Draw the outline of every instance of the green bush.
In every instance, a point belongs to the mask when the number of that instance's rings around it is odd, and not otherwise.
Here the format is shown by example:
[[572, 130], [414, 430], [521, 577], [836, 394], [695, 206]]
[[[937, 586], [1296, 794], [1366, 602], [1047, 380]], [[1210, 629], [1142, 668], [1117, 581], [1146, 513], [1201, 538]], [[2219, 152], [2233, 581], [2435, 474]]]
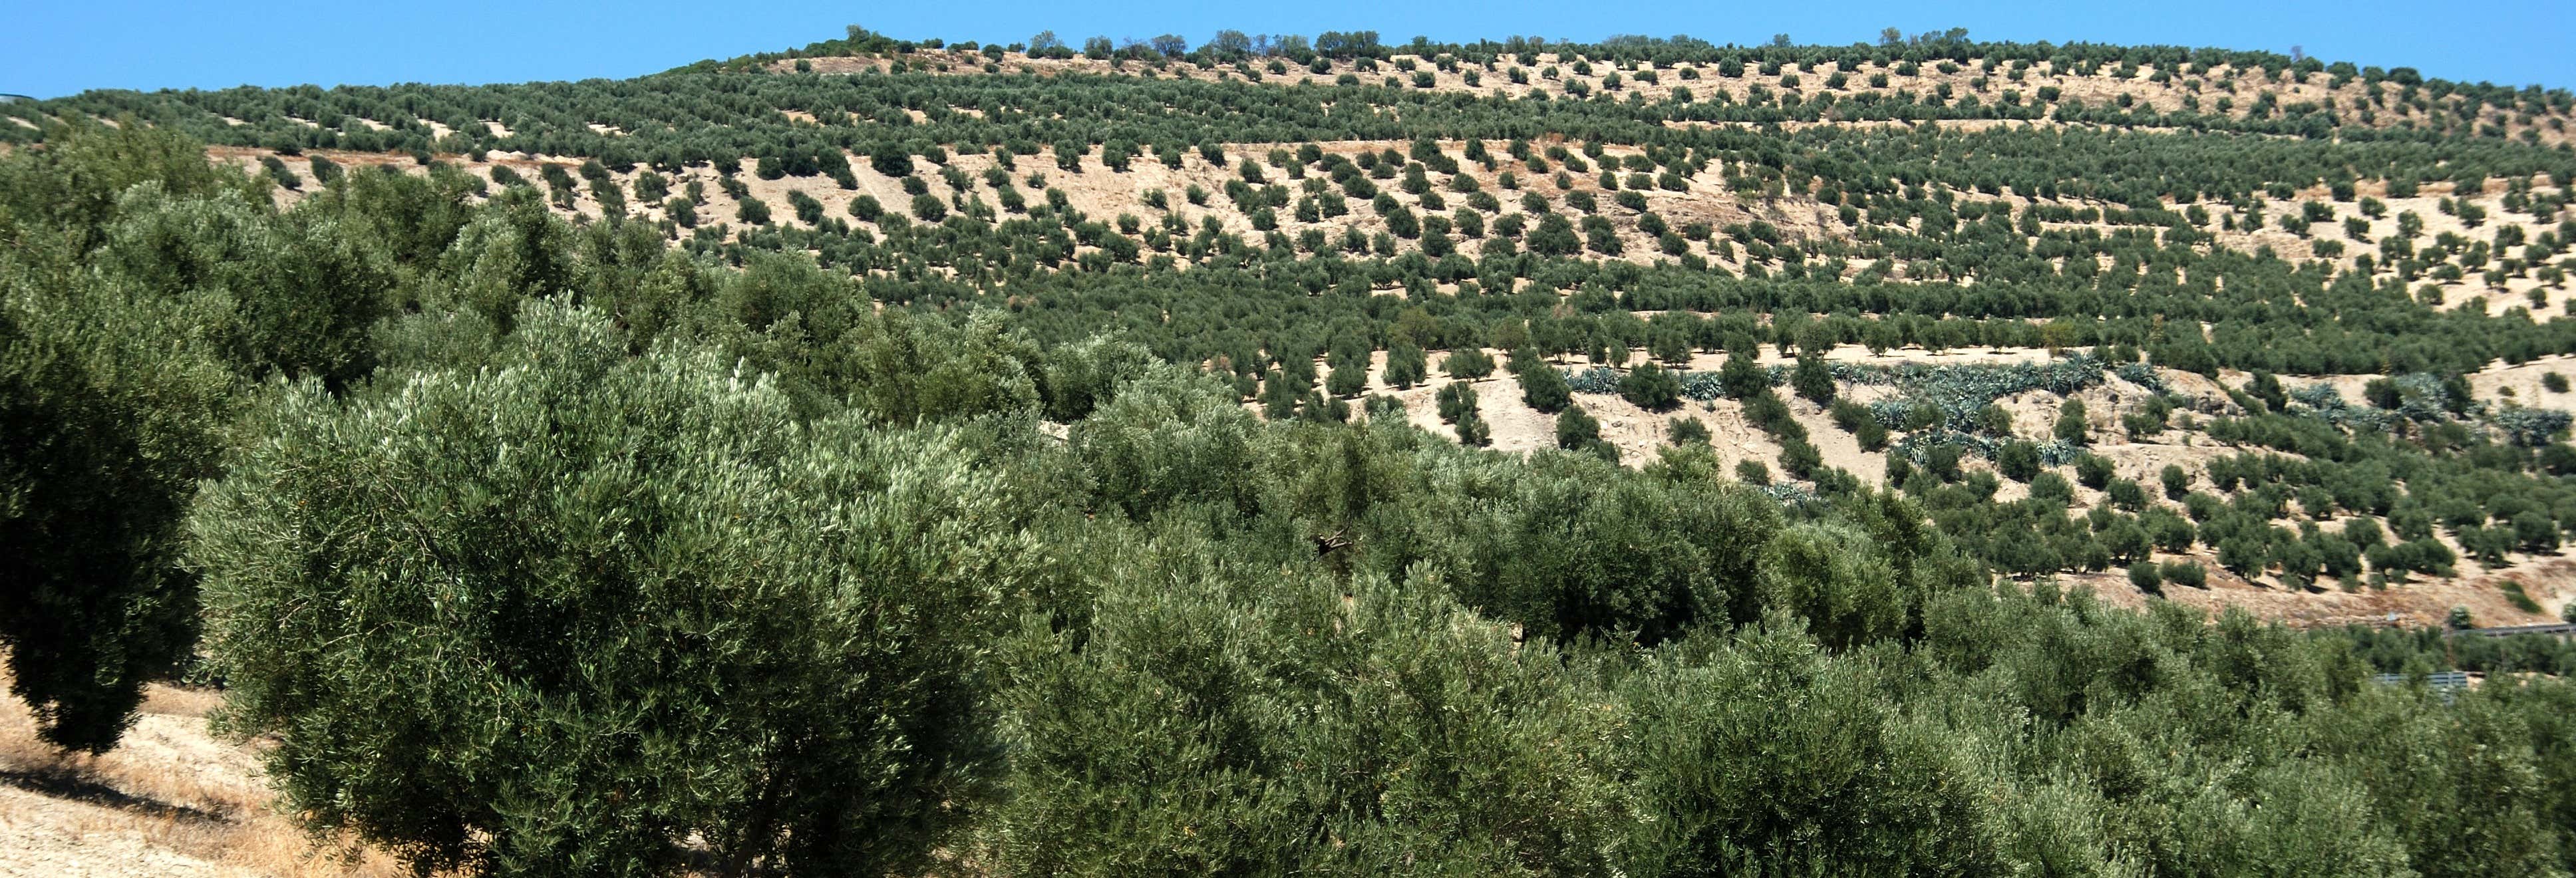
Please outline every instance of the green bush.
[[1677, 377], [1652, 361], [1646, 361], [1633, 368], [1621, 379], [1619, 388], [1622, 397], [1632, 404], [1649, 411], [1663, 411], [1678, 405], [1681, 397], [1681, 382]]
[[1542, 644], [1516, 645], [1508, 628], [1452, 605], [1427, 569], [1400, 585], [1374, 573], [1342, 585], [1324, 574], [1215, 561], [1199, 536], [1159, 537], [1174, 550], [1142, 551], [1102, 573], [1090, 621], [1067, 631], [1032, 623], [1003, 648], [1014, 679], [1008, 690], [1016, 793], [990, 810], [979, 832], [978, 861], [1015, 874], [1448, 871], [1463, 874], [1598, 873], [1619, 839], [1613, 715], [1597, 710], [1557, 667], [1562, 659]]
[[1465, 381], [1476, 381], [1491, 375], [1495, 368], [1495, 363], [1490, 355], [1477, 348], [1464, 348], [1450, 352], [1443, 360], [1443, 372], [1453, 378]]
[[2074, 445], [2083, 445], [2088, 441], [2089, 423], [2085, 407], [2081, 401], [2070, 398], [2061, 403], [2060, 415], [2053, 428], [2054, 435], [2059, 441]]
[[200, 480], [217, 474], [221, 432], [234, 407], [234, 379], [219, 348], [195, 328], [226, 323], [226, 302], [208, 295], [167, 296], [93, 276], [58, 271], [71, 254], [39, 240], [25, 250], [0, 254], [0, 448], [0, 559], [0, 643], [7, 646], [11, 690], [31, 708], [41, 738], [54, 746], [97, 753], [111, 749], [136, 717], [144, 684], [188, 656], [196, 627], [192, 578], [179, 564], [181, 517]]
[[2162, 569], [2156, 562], [2142, 560], [2128, 567], [2128, 579], [2131, 585], [2142, 592], [2150, 594], [2160, 594], [2164, 577]]
[[1384, 382], [1399, 389], [1408, 388], [1416, 384], [1423, 383], [1427, 376], [1427, 355], [1423, 349], [1408, 342], [1399, 341], [1390, 345], [1381, 378]]
[[2003, 444], [1997, 452], [1996, 461], [1998, 472], [2015, 481], [2027, 483], [2039, 474], [2041, 466], [2039, 449], [2035, 444], [2019, 440]]
[[1794, 478], [1804, 480], [1814, 478], [1822, 464], [1821, 451], [1806, 439], [1798, 437], [1791, 437], [1782, 440], [1782, 450], [1779, 457], [1783, 472]]
[[1472, 384], [1463, 381], [1444, 384], [1436, 393], [1437, 411], [1442, 422], [1454, 422], [1466, 414], [1475, 412], [1479, 409], [1478, 395]]
[[2160, 480], [2166, 496], [2170, 500], [2180, 501], [2190, 493], [2191, 476], [2178, 465], [2169, 464], [2160, 471]]
[[1600, 440], [1598, 421], [1591, 416], [1580, 405], [1566, 408], [1556, 419], [1554, 431], [1557, 448], [1571, 450], [1584, 448]]
[[1471, 447], [1482, 447], [1490, 444], [1491, 440], [1490, 426], [1476, 410], [1469, 410], [1461, 415], [1456, 422], [1456, 431], [1460, 444]]
[[1679, 446], [1705, 446], [1711, 443], [1712, 433], [1703, 421], [1696, 417], [1683, 417], [1672, 422], [1669, 434], [1671, 444]]
[[1526, 404], [1534, 410], [1544, 413], [1554, 413], [1564, 410], [1571, 402], [1571, 390], [1562, 372], [1534, 357], [1525, 364], [1515, 357], [1515, 366]]
[[[1730, 647], [1703, 663], [1661, 654], [1625, 686], [1635, 751], [1630, 793], [1637, 816], [1624, 869], [1631, 875], [1723, 871], [1731, 864], [1794, 861], [1823, 873], [1971, 873], [1988, 871], [1997, 852], [1979, 841], [1979, 808], [1965, 768], [1943, 756], [1936, 737], [1913, 730], [1873, 693], [1879, 676], [1862, 665], [1823, 659], [1794, 622], [1775, 620], [1735, 637]], [[1808, 544], [1809, 536], [1784, 534], [1795, 561], [1820, 567], [1836, 565], [1826, 540]]]
[[192, 514], [192, 563], [206, 572], [207, 652], [229, 687], [229, 720], [242, 731], [275, 736], [267, 768], [303, 821], [389, 846], [415, 867], [670, 874], [690, 863], [693, 837], [717, 863], [768, 862], [828, 871], [923, 868], [974, 784], [989, 724], [970, 661], [991, 596], [1034, 573], [1039, 549], [1012, 521], [1021, 506], [977, 470], [976, 451], [952, 432], [889, 433], [850, 417], [801, 424], [770, 382], [733, 380], [722, 357], [669, 350], [636, 361], [598, 315], [544, 305], [523, 322], [499, 369], [412, 376], [402, 392], [343, 408], [310, 389], [293, 393]]
[[916, 219], [926, 223], [938, 223], [945, 219], [948, 213], [947, 203], [936, 195], [925, 193], [914, 196], [911, 200], [911, 213]]
[[[2112, 463], [2107, 458], [2097, 455], [2085, 454], [2076, 458], [2077, 481], [2085, 487], [2103, 491], [2110, 485], [2115, 473]], [[2136, 488], [2132, 482], [2131, 488]]]
[[1834, 399], [1836, 386], [1831, 372], [1820, 355], [1809, 353], [1799, 357], [1791, 375], [1791, 385], [1798, 394], [1820, 405], [1825, 405]]
[[[2576, 352], [2576, 324], [2541, 313], [2564, 273], [2566, 156], [2536, 140], [2567, 113], [2565, 96], [2217, 49], [1972, 43], [1955, 30], [1856, 46], [1723, 47], [1686, 39], [1385, 45], [1371, 32], [1276, 38], [1277, 67], [1320, 64], [1338, 83], [1280, 89], [1202, 77], [1259, 65], [1248, 36], [1093, 49], [1116, 75], [1034, 75], [855, 28], [842, 38], [619, 82], [103, 92], [1, 106], [0, 227], [0, 632], [46, 739], [95, 751], [113, 742], [145, 679], [186, 670], [232, 685], [234, 724], [277, 754], [282, 811], [461, 874], [2517, 874], [2568, 872], [2576, 646], [2411, 629], [2299, 630], [2157, 601], [2132, 612], [2056, 583], [2068, 571], [2207, 586], [2196, 552], [2285, 589], [2389, 583], [2545, 557], [2576, 518], [2576, 456], [2545, 400], [2474, 398], [2469, 373]], [[1732, 351], [1714, 374], [1667, 373], [1693, 401], [1732, 397], [1782, 452], [1760, 460], [1690, 441], [1707, 424], [1671, 415], [1668, 444], [1631, 469], [1595, 434], [1568, 453], [1494, 454], [1469, 381], [1436, 394], [1453, 426], [1416, 430], [1393, 395], [1346, 403], [1379, 346], [1391, 386], [1419, 386], [1431, 349], [1506, 348], [1534, 408]], [[2374, 219], [2428, 181], [2481, 236], [2433, 233], [2412, 211], [2350, 261], [2266, 257], [2241, 233], [2340, 219], [2340, 206], [2260, 207], [2320, 185]], [[2081, 405], [2016, 431], [1999, 399], [2118, 400], [2105, 425], [2240, 454], [2139, 485], [2088, 454]], [[1386, 91], [1382, 69], [1529, 76], [1541, 50], [1616, 100]], [[850, 223], [791, 193], [795, 221], [696, 228], [711, 187], [750, 204], [746, 160], [771, 179], [829, 177], [851, 196]], [[1649, 213], [1651, 192], [1705, 186], [1823, 218], [1835, 234]], [[1089, 215], [1046, 174], [1190, 170], [1201, 183], [1136, 181], [1151, 216]], [[1826, 405], [1835, 426], [1886, 457], [1887, 490], [1826, 466], [1779, 384]], [[1877, 350], [2079, 350], [2019, 365], [1836, 365], [1816, 358], [1845, 339]], [[2247, 101], [2023, 100], [2048, 89], [2152, 77]], [[2312, 76], [2399, 89], [2374, 106], [2284, 104], [2262, 89]], [[2440, 311], [2442, 281], [2539, 286], [2529, 308]], [[2178, 421], [2166, 370], [2257, 376]], [[909, 198], [937, 195], [935, 221], [858, 194], [855, 155]], [[754, 74], [822, 58], [894, 59], [893, 75]], [[2467, 691], [2368, 682], [2452, 667], [2492, 674]], [[1754, 66], [1755, 92], [1638, 94]], [[1880, 93], [1780, 94], [1832, 68]], [[1946, 78], [1912, 101], [1878, 86], [1925, 66]], [[542, 151], [541, 188], [487, 156]], [[306, 153], [402, 155], [332, 174]], [[470, 154], [497, 182], [439, 163], [432, 149]], [[2348, 406], [2321, 376], [2374, 376]], [[1786, 369], [1755, 364], [1757, 345], [1808, 354]], [[194, 545], [171, 522], [199, 491]], [[2072, 510], [2077, 476], [2110, 499]], [[211, 667], [186, 665], [201, 620]]]

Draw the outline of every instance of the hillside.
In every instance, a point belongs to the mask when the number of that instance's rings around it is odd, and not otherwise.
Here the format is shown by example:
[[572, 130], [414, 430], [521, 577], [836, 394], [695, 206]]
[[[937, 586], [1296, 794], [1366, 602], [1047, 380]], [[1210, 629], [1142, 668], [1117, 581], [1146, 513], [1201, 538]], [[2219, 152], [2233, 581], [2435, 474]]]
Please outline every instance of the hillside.
[[[2014, 361], [2136, 337], [2137, 325], [2199, 311], [2219, 368], [2187, 351], [2153, 352], [2163, 381], [2199, 380], [2206, 389], [2183, 409], [2245, 415], [2226, 393], [2262, 370], [2357, 401], [2370, 378], [2424, 371], [2522, 373], [2516, 359], [2563, 348], [2549, 319], [2565, 314], [2568, 189], [2548, 139], [2452, 137], [2429, 166], [2410, 167], [2374, 141], [2257, 141], [2170, 125], [2067, 124], [2053, 110], [2023, 119], [1929, 119], [1893, 128], [1867, 118], [1758, 123], [1777, 132], [1739, 141], [1742, 160], [1708, 146], [1570, 139], [1335, 141], [1159, 146], [1133, 141], [978, 150], [963, 142], [881, 163], [864, 143], [800, 170], [773, 156], [743, 155], [735, 165], [606, 167], [600, 160], [512, 151], [443, 157], [480, 200], [519, 185], [541, 188], [565, 218], [644, 220], [690, 250], [739, 260], [744, 249], [804, 249], [864, 277], [949, 279], [1013, 301], [1042, 299], [1050, 283], [1027, 274], [1140, 263], [1148, 270], [1222, 266], [1250, 247], [1344, 266], [1381, 259], [1397, 272], [1366, 271], [1365, 291], [1432, 303], [1520, 284], [1561, 297], [1525, 334], [1557, 337], [1556, 364], [1578, 368], [1610, 344], [1643, 351], [1673, 332], [1690, 356], [1669, 363], [1713, 373], [1730, 334], [1776, 335], [1780, 314], [1753, 283], [1780, 279], [1840, 285], [1804, 314], [1832, 330], [1821, 355], [1861, 363], [1939, 362], [1949, 349], [1991, 349]], [[2474, 362], [2447, 350], [2391, 359], [2386, 344], [2345, 345], [2340, 318], [2284, 339], [2262, 320], [2230, 319], [2228, 287], [2266, 275], [2293, 289], [2325, 277], [2363, 293], [2359, 306], [2489, 314], [2537, 334]], [[1117, 62], [923, 49], [919, 52], [766, 60], [755, 68], [818, 88], [838, 77], [926, 77], [1176, 79], [1263, 89], [1319, 89], [1375, 59], [1326, 60], [1247, 82], [1239, 64]], [[2398, 617], [2429, 625], [2455, 604], [2503, 621], [2549, 618], [2575, 584], [2535, 573], [2552, 550], [2489, 552], [2485, 560], [2536, 596], [2526, 612], [2491, 590], [2436, 589], [2387, 607], [2242, 595], [2224, 601], [2315, 624]], [[2139, 171], [2109, 153], [2173, 154], [2157, 185], [2188, 155], [2242, 151], [2235, 194], [2113, 195]], [[2151, 95], [2238, 77], [2231, 66], [2182, 63], [2198, 80], [2094, 64], [2056, 76], [2056, 59], [2027, 68], [2064, 100], [2130, 81]], [[2421, 85], [2247, 65], [2240, 75], [2354, 109], [2376, 94], [2404, 112]], [[216, 147], [216, 158], [259, 175], [273, 162], [297, 179], [370, 166], [421, 173], [416, 157], [314, 149], [290, 168], [272, 148]], [[2119, 477], [2151, 485], [2167, 462], [2198, 476], [2216, 449], [2262, 450], [2185, 427], [2151, 442], [2175, 451], [2128, 453]], [[1645, 71], [1741, 109], [1753, 102], [1732, 90], [1782, 63], [1644, 65]], [[1579, 295], [1604, 281], [1513, 266], [1500, 283], [1487, 264], [1533, 257], [1660, 269], [1658, 275], [1607, 274], [1633, 323]], [[1432, 90], [1525, 101], [1507, 77], [1475, 93], [1456, 63], [1396, 53], [1382, 69], [1433, 73]], [[1994, 58], [1922, 62], [1894, 90], [2020, 65]], [[1523, 451], [1553, 445], [1551, 414], [1497, 421], [1499, 448]], [[1185, 332], [1155, 347], [1168, 355], [1223, 356], [1257, 379], [1268, 349], [1219, 351]], [[2484, 148], [2535, 163], [2527, 176], [2487, 177], [2446, 154]], [[1903, 181], [1955, 154], [1997, 156], [1993, 166], [1927, 186]], [[1777, 463], [1778, 443], [1758, 437], [1719, 448], [1722, 464]], [[2516, 398], [2481, 396], [2493, 408], [2567, 408], [2527, 375]], [[2092, 402], [2102, 431], [2119, 443], [2118, 422], [2153, 393]], [[2054, 165], [2094, 195], [2052, 179], [1996, 184], [2033, 161]], [[1886, 472], [1884, 452], [1854, 450], [1831, 465], [1867, 477]], [[2060, 400], [2021, 401], [2023, 434], [2046, 429]], [[1651, 460], [1658, 431], [1638, 430], [1623, 445], [1631, 466]], [[1557, 73], [1598, 90], [1618, 61]], [[2059, 301], [1996, 303], [1990, 291], [2050, 289]], [[1740, 406], [1710, 398], [1705, 416], [1741, 428]], [[1890, 180], [1842, 170], [1837, 160], [1897, 167]], [[1833, 93], [1883, 95], [1866, 76], [1846, 76]], [[2134, 298], [2117, 306], [2075, 293], [2109, 287]], [[2162, 559], [2215, 561], [2215, 541]], [[825, 131], [810, 110], [781, 108], [793, 125]], [[926, 227], [951, 212], [971, 220], [931, 236]], [[1780, 136], [1826, 156], [1774, 153]], [[1957, 291], [1914, 302], [1905, 284]], [[1692, 277], [1744, 284], [1713, 295]], [[1530, 59], [1551, 68], [1581, 56], [1549, 53]], [[2559, 119], [2543, 101], [2533, 131]], [[1322, 284], [1357, 291], [1337, 270]], [[1675, 99], [1637, 84], [1647, 103]], [[1722, 317], [1750, 305], [1750, 325]], [[2331, 527], [2352, 511], [2320, 510]], [[1720, 318], [1677, 322], [1668, 311]], [[2175, 299], [2138, 302], [2152, 288]], [[2083, 488], [2077, 507], [2102, 500]], [[2437, 537], [2457, 557], [2456, 535]]]
[[[847, 38], [616, 81], [119, 92], [0, 104], [0, 502], [0, 576], [35, 585], [0, 602], [13, 676], [0, 831], [25, 842], [0, 871], [561, 874], [1326, 872], [2559, 874], [2576, 869], [2576, 643], [2452, 631], [2576, 619], [2576, 329], [2575, 96], [2250, 50], [1973, 42], [1957, 31], [1850, 46], [1721, 46], [1687, 38], [1384, 44], [1373, 34], [992, 44], [895, 39], [853, 27]], [[300, 825], [371, 850], [334, 866], [283, 840]]]

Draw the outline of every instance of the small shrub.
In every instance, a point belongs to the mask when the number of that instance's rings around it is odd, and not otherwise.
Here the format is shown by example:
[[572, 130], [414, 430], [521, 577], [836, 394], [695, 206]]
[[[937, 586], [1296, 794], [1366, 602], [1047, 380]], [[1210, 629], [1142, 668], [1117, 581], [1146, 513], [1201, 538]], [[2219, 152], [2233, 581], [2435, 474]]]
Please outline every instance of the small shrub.
[[1712, 439], [1712, 434], [1708, 427], [1698, 417], [1684, 417], [1673, 422], [1669, 432], [1669, 441], [1675, 445], [1708, 445]]
[[2076, 467], [2078, 482], [2088, 488], [2099, 490], [2105, 489], [2114, 476], [2114, 467], [2108, 459], [2097, 455], [2087, 454], [2077, 458]]
[[2131, 584], [2142, 592], [2150, 594], [2161, 594], [2163, 579], [2162, 572], [2157, 562], [2142, 560], [2128, 568], [2128, 577]]
[[1585, 447], [1600, 440], [1598, 421], [1578, 405], [1569, 407], [1556, 418], [1555, 437], [1558, 449], [1573, 450]]
[[1737, 463], [1735, 470], [1737, 480], [1749, 485], [1762, 486], [1771, 484], [1771, 476], [1768, 466], [1758, 459], [1745, 459]]
[[1681, 396], [1681, 382], [1674, 374], [1649, 360], [1632, 369], [1620, 382], [1620, 394], [1630, 403], [1649, 411], [1662, 411], [1677, 406]]
[[1451, 352], [1444, 360], [1443, 371], [1450, 376], [1465, 381], [1480, 380], [1491, 375], [1496, 367], [1491, 356], [1476, 347]]

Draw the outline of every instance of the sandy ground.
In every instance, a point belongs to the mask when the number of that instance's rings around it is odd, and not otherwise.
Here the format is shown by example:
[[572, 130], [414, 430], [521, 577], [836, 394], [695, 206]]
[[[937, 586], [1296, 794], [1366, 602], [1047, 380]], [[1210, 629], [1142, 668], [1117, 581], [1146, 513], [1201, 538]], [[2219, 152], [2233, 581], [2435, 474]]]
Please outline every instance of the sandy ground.
[[150, 690], [143, 715], [118, 748], [98, 757], [59, 754], [37, 739], [24, 705], [13, 697], [0, 697], [0, 875], [54, 878], [198, 878], [330, 878], [391, 878], [405, 873], [380, 853], [345, 859], [336, 851], [315, 848], [286, 818], [272, 811], [254, 746], [221, 741], [208, 732], [206, 714], [220, 702], [212, 692], [157, 686]]

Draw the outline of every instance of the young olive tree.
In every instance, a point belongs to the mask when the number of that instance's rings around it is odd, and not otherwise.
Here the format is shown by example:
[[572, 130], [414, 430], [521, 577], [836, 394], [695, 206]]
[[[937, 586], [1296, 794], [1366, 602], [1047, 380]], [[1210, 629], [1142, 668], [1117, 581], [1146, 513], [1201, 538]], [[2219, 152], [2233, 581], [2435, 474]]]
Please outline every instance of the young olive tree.
[[1523, 391], [1525, 403], [1534, 410], [1544, 413], [1554, 413], [1564, 410], [1571, 402], [1571, 389], [1563, 373], [1534, 356], [1524, 362], [1516, 359], [1517, 375]]
[[989, 728], [971, 664], [992, 599], [1035, 568], [1036, 549], [964, 435], [936, 428], [887, 431], [849, 415], [800, 422], [784, 393], [713, 354], [666, 348], [632, 360], [606, 318], [577, 307], [532, 302], [498, 361], [478, 372], [428, 372], [362, 401], [338, 405], [307, 384], [286, 395], [265, 433], [236, 455], [229, 477], [205, 489], [191, 520], [191, 561], [205, 573], [206, 650], [232, 687], [227, 721], [237, 732], [275, 737], [268, 763], [290, 813], [389, 848], [416, 868], [533, 875], [916, 872], [977, 787]]

